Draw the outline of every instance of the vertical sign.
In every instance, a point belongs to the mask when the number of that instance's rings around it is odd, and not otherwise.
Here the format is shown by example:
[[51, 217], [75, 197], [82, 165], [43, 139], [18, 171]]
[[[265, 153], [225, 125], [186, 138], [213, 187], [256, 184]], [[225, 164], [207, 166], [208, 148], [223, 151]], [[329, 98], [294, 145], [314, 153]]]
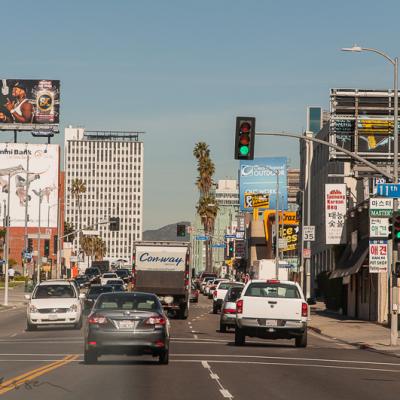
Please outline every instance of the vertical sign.
[[346, 184], [325, 184], [325, 215], [326, 237], [326, 244], [338, 244], [345, 243], [344, 221], [346, 212]]
[[379, 273], [388, 271], [388, 242], [384, 240], [370, 240], [369, 245], [369, 273]]

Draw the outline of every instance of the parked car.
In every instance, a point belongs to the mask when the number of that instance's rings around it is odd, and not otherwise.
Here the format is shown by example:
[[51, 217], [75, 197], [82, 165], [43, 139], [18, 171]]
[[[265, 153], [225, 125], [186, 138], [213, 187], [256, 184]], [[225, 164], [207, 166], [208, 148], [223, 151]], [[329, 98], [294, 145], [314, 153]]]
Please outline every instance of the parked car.
[[42, 326], [66, 324], [72, 325], [77, 329], [81, 329], [82, 325], [82, 306], [81, 299], [85, 298], [84, 294], [79, 295], [77, 288], [72, 282], [65, 280], [50, 280], [39, 283], [33, 290], [32, 295], [26, 293], [25, 298], [29, 301], [27, 307], [27, 331], [35, 330], [38, 326]]
[[229, 327], [235, 328], [236, 324], [236, 301], [240, 296], [243, 289], [244, 285], [240, 286], [231, 286], [227, 291], [223, 302], [221, 307], [220, 328], [220, 332], [226, 332], [226, 328]]
[[86, 297], [84, 303], [84, 309], [86, 310], [90, 310], [99, 296], [100, 294], [105, 293], [113, 292], [114, 290], [113, 286], [109, 285], [104, 285], [94, 284], [96, 285], [91, 285], [86, 295]]
[[158, 358], [160, 364], [168, 364], [169, 358], [170, 324], [159, 300], [155, 294], [138, 292], [115, 292], [101, 294], [94, 305], [92, 311], [88, 317], [88, 322], [85, 328], [84, 343], [84, 362], [88, 364], [96, 363], [100, 355], [109, 354], [143, 355], [148, 354]]
[[213, 303], [213, 314], [217, 314], [220, 309], [221, 311], [221, 307], [224, 300], [227, 292], [230, 287], [236, 287], [238, 286], [243, 288], [244, 284], [240, 282], [228, 281], [220, 281], [215, 288], [212, 293]]
[[295, 339], [295, 343], [296, 347], [307, 347], [307, 333], [308, 305], [298, 284], [290, 281], [270, 280], [252, 280], [247, 283], [242, 291], [241, 296], [236, 303], [236, 316], [235, 345], [240, 346], [244, 345], [246, 336], [270, 339]]
[[115, 273], [104, 273], [100, 278], [100, 284], [103, 285], [107, 284], [107, 281], [111, 279], [119, 279], [117, 274]]
[[190, 298], [190, 302], [194, 302], [197, 303], [199, 299], [199, 290], [197, 289], [195, 284], [193, 284], [191, 285]]

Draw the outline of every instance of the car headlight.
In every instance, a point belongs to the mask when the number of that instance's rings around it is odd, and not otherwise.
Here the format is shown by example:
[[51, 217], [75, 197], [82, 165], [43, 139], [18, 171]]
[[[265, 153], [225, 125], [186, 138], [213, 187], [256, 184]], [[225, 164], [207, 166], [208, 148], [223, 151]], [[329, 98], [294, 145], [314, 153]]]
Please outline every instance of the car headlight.
[[166, 304], [170, 304], [173, 303], [174, 299], [172, 296], [165, 296], [164, 300]]
[[38, 310], [32, 303], [29, 307], [29, 312], [32, 313], [37, 313], [38, 311]]
[[74, 312], [76, 312], [78, 310], [78, 306], [75, 304], [74, 304], [70, 306], [69, 311]]

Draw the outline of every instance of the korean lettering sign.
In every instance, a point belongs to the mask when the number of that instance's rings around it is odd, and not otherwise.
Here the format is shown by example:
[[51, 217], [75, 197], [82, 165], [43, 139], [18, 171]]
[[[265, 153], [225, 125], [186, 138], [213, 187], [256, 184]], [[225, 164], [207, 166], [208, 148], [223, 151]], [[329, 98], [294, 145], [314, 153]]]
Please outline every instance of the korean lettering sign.
[[340, 244], [346, 242], [345, 233], [345, 227], [346, 201], [346, 184], [325, 184], [325, 217], [326, 239], [326, 244]]
[[369, 242], [369, 272], [374, 273], [387, 272], [388, 268], [388, 242], [383, 240], [373, 240]]

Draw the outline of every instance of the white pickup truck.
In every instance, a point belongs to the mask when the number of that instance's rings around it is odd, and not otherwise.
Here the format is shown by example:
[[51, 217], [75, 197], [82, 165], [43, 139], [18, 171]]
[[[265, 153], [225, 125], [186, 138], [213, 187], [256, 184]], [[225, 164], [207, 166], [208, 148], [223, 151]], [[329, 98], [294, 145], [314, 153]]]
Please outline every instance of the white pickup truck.
[[240, 346], [244, 345], [246, 336], [270, 339], [290, 339], [294, 338], [296, 347], [307, 347], [307, 331], [308, 305], [305, 300], [299, 285], [295, 282], [274, 280], [252, 280], [247, 283], [242, 291], [241, 296], [236, 303], [237, 308], [235, 338], [235, 345]]

